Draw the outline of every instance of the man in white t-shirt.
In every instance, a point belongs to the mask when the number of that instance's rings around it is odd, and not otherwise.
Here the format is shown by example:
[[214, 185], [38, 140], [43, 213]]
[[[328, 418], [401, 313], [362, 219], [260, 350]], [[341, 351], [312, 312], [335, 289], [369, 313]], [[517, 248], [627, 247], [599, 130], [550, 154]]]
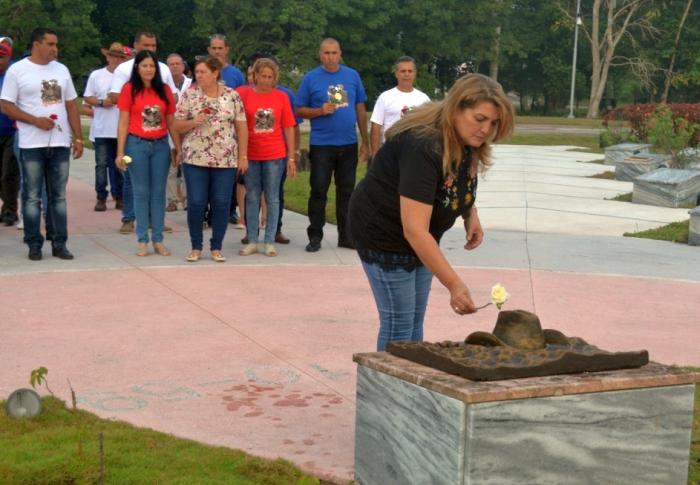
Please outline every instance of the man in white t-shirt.
[[22, 197], [24, 221], [24, 241], [29, 247], [29, 260], [42, 260], [42, 247], [44, 239], [40, 231], [40, 216], [42, 187], [46, 186], [48, 195], [48, 210], [52, 225], [51, 234], [46, 235], [52, 242], [52, 255], [64, 259], [74, 259], [66, 246], [67, 234], [66, 185], [68, 180], [71, 139], [71, 132], [74, 159], [82, 156], [83, 143], [75, 89], [69, 71], [66, 66], [56, 61], [58, 40], [56, 32], [45, 28], [37, 28], [30, 34], [31, 56], [15, 63], [8, 69], [0, 96], [3, 113], [17, 121], [23, 178]]
[[102, 47], [101, 51], [107, 61], [107, 66], [92, 72], [88, 79], [84, 94], [84, 103], [92, 107], [93, 115], [89, 136], [94, 145], [95, 151], [95, 187], [97, 200], [94, 211], [106, 211], [106, 200], [108, 195], [107, 186], [108, 178], [111, 195], [116, 202], [115, 209], [122, 209], [122, 193], [123, 177], [120, 171], [116, 169], [115, 162], [117, 143], [117, 126], [120, 112], [109, 96], [110, 89], [114, 71], [127, 57], [123, 45], [118, 42], [113, 42], [108, 49]]
[[[122, 225], [120, 229], [120, 233], [125, 234], [133, 233], [135, 217], [133, 201], [133, 189], [128, 171], [123, 173], [123, 195], [122, 218]], [[115, 69], [110, 89], [110, 98], [115, 105], [118, 100], [119, 94], [126, 83], [130, 81], [135, 60], [131, 59], [122, 63]], [[147, 50], [155, 53], [157, 46], [156, 35], [150, 32], [139, 32], [135, 35], [133, 45], [134, 55], [143, 50]], [[177, 89], [174, 83], [169, 69], [166, 64], [159, 62], [158, 65], [162, 81], [169, 86], [177, 99]], [[169, 229], [163, 229], [167, 232]]]
[[372, 157], [376, 154], [384, 140], [384, 133], [406, 113], [410, 111], [415, 107], [430, 101], [427, 95], [413, 86], [416, 76], [416, 64], [414, 58], [407, 56], [403, 56], [398, 59], [394, 67], [394, 73], [397, 80], [397, 86], [380, 94], [375, 104], [371, 118], [370, 147]]
[[[169, 135], [169, 142], [171, 150], [171, 157], [172, 161], [167, 180], [167, 204], [166, 209], [168, 212], [177, 211], [178, 202], [182, 200], [183, 210], [186, 206], [185, 204], [186, 190], [180, 167], [175, 160], [176, 153], [175, 149], [175, 145]], [[167, 66], [170, 70], [176, 89], [175, 93], [178, 98], [192, 85], [192, 79], [184, 75], [185, 69], [184, 61], [181, 55], [177, 53], [170, 53], [166, 59]]]

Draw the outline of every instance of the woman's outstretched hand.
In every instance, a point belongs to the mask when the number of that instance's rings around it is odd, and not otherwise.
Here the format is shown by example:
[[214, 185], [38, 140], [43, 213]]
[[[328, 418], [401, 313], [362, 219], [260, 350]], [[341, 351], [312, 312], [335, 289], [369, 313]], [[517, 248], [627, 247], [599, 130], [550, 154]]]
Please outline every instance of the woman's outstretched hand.
[[471, 296], [468, 288], [461, 282], [450, 289], [451, 298], [450, 299], [450, 306], [454, 312], [460, 315], [475, 313], [477, 310]]

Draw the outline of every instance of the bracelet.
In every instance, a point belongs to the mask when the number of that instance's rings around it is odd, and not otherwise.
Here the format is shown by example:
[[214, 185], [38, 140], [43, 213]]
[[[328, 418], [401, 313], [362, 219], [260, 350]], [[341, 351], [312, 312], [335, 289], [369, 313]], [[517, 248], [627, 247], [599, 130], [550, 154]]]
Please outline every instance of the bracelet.
[[295, 162], [295, 159], [293, 158], [288, 158], [288, 163], [291, 162]]
[[83, 144], [83, 140], [81, 139], [77, 139], [72, 141], [74, 142], [72, 143], [76, 143]]

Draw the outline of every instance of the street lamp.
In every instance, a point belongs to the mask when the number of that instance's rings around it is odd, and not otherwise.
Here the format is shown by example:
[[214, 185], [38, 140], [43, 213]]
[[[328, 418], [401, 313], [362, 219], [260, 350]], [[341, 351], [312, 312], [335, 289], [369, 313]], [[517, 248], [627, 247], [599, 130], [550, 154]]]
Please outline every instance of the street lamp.
[[583, 24], [580, 8], [581, 0], [577, 0], [574, 43], [573, 50], [572, 73], [571, 81], [570, 98], [570, 110], [568, 118], [574, 118], [574, 99], [575, 83], [576, 73], [577, 57], [578, 35], [579, 26]]

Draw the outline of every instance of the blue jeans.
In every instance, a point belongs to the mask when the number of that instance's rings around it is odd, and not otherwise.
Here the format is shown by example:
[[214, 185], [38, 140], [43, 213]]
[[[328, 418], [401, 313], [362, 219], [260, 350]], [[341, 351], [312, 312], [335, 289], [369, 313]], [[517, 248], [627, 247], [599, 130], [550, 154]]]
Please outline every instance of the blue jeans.
[[[19, 195], [20, 203], [22, 200], [21, 194], [23, 183], [23, 173], [21, 159], [21, 154], [19, 146], [19, 133], [16, 133], [14, 137], [13, 147], [13, 151], [18, 164], [19, 172]], [[48, 235], [52, 232], [50, 223], [48, 217], [47, 209], [48, 203], [48, 199], [46, 191], [46, 185], [42, 189], [42, 195], [41, 199], [42, 205], [42, 212], [44, 216]], [[18, 210], [22, 211], [21, 206]]]
[[98, 200], [106, 200], [108, 194], [107, 185], [109, 178], [110, 193], [114, 199], [122, 198], [123, 184], [123, 177], [121, 173], [115, 166], [115, 162], [117, 147], [117, 142], [116, 138], [95, 138], [94, 144], [95, 152], [95, 188]]
[[286, 180], [287, 176], [287, 160], [285, 157], [284, 162], [284, 169], [280, 183], [279, 194], [279, 212], [277, 228], [277, 234], [281, 233], [282, 227], [282, 221], [284, 206], [284, 184]]
[[332, 176], [334, 175], [336, 190], [336, 212], [338, 236], [339, 242], [350, 242], [346, 229], [348, 206], [355, 184], [358, 159], [358, 149], [357, 144], [339, 146], [330, 146], [310, 145], [310, 159], [311, 163], [310, 178], [311, 193], [308, 203], [309, 224], [307, 232], [310, 241], [315, 240], [320, 241], [323, 237], [323, 227], [325, 223], [325, 212], [328, 192]]
[[149, 243], [148, 227], [152, 228], [151, 239], [154, 243], [162, 242], [165, 213], [166, 184], [170, 161], [170, 150], [166, 136], [155, 140], [148, 140], [131, 135], [128, 135], [125, 146], [125, 153], [132, 158], [132, 162], [127, 166], [133, 188], [133, 196], [134, 210], [136, 217], [136, 235], [139, 243]]
[[53, 247], [60, 247], [65, 246], [67, 239], [67, 222], [66, 189], [69, 173], [69, 165], [70, 149], [66, 147], [49, 147], [43, 148], [19, 149], [23, 176], [22, 194], [24, 225], [24, 242], [31, 247], [42, 247], [44, 239], [40, 231], [42, 189], [46, 188], [48, 201], [47, 208], [47, 235], [51, 237]]
[[246, 219], [247, 233], [250, 243], [257, 243], [259, 238], [259, 220], [258, 215], [260, 211], [261, 199], [261, 192], [264, 192], [268, 213], [264, 239], [264, 244], [274, 244], [280, 208], [279, 195], [280, 186], [285, 167], [285, 159], [275, 159], [277, 160], [258, 161], [250, 160], [248, 170], [245, 174], [246, 196]]
[[388, 271], [381, 268], [379, 264], [363, 262], [362, 266], [367, 276], [374, 296], [380, 319], [380, 325], [377, 342], [377, 351], [385, 351], [387, 343], [391, 341], [423, 341], [423, 323], [433, 275], [425, 266], [418, 266], [413, 270], [397, 269]]
[[128, 170], [122, 173], [122, 196], [123, 200], [122, 211], [122, 222], [130, 222], [135, 220], [134, 205], [134, 198], [131, 177]]
[[212, 236], [210, 243], [210, 250], [221, 250], [228, 223], [230, 202], [236, 175], [236, 168], [218, 168], [204, 167], [186, 163], [181, 166], [187, 189], [187, 217], [192, 249], [201, 251], [203, 246], [203, 230], [204, 216], [207, 206], [211, 206], [211, 216]]

